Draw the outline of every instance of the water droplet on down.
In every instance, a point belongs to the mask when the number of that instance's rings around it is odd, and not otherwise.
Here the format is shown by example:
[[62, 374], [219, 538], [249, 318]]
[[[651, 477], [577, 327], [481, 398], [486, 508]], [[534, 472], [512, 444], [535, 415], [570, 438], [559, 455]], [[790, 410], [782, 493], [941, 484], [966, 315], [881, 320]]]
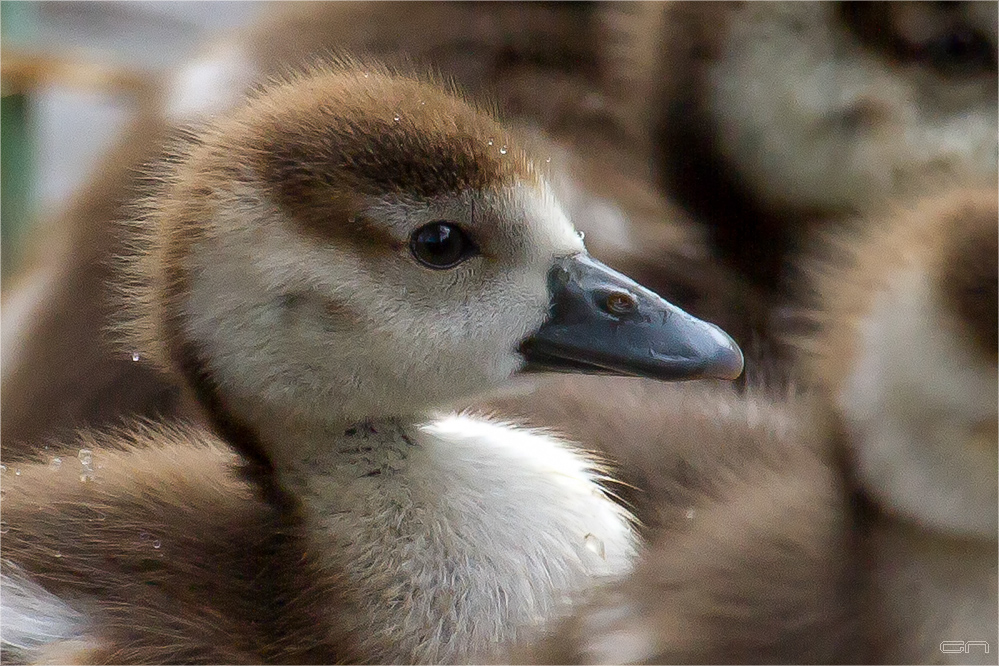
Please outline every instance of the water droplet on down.
[[605, 559], [605, 548], [603, 540], [591, 533], [584, 536], [584, 545], [587, 549], [596, 554], [602, 559]]

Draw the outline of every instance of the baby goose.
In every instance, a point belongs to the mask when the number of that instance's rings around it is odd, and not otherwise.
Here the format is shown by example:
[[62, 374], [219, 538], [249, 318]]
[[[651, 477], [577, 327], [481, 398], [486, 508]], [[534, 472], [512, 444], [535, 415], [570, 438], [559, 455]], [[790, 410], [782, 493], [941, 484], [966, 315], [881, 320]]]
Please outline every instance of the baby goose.
[[994, 654], [982, 654], [980, 643], [966, 654], [947, 652], [946, 641], [987, 641], [993, 651], [997, 645], [997, 481], [999, 449], [997, 401], [997, 295], [999, 215], [996, 190], [954, 192], [899, 211], [895, 219], [879, 220], [859, 239], [835, 244], [850, 262], [822, 260], [811, 267], [819, 297], [815, 315], [818, 332], [804, 344], [803, 366], [840, 412], [862, 494], [872, 506], [863, 528], [872, 563], [872, 626], [891, 639], [886, 648], [889, 660], [910, 662], [984, 659], [995, 661]]
[[[127, 417], [190, 416], [190, 410], [174, 387], [141, 358], [133, 363], [131, 350], [117, 354], [104, 331], [114, 316], [113, 300], [107, 294], [114, 258], [123, 251], [115, 223], [127, 215], [121, 205], [135, 197], [137, 165], [156, 159], [167, 140], [170, 125], [193, 123], [234, 106], [257, 81], [328, 52], [368, 53], [377, 58], [407, 58], [452, 76], [474, 95], [499, 84], [518, 63], [568, 68], [588, 59], [583, 49], [588, 35], [585, 6], [556, 3], [428, 3], [402, 6], [394, 3], [288, 3], [263, 8], [259, 21], [213, 40], [204, 51], [164, 78], [159, 90], [141, 100], [138, 118], [68, 209], [49, 223], [42, 243], [45, 260], [16, 284], [4, 282], [2, 347], [3, 417], [0, 421], [0, 446], [7, 461], [32, 455], [48, 439], [61, 437], [79, 427], [107, 427]], [[495, 96], [506, 113], [515, 111], [505, 101], [512, 93]], [[562, 99], [548, 90], [533, 101]]]
[[997, 103], [997, 5], [991, 2], [944, 2], [699, 3], [665, 2], [658, 16], [647, 6], [632, 19], [618, 22], [639, 36], [652, 29], [659, 34], [644, 41], [660, 46], [651, 54], [659, 59], [661, 92], [651, 105], [653, 145], [663, 185], [679, 202], [709, 220], [719, 245], [746, 272], [775, 285], [785, 259], [798, 250], [807, 223], [820, 217], [863, 214], [893, 198], [924, 193], [928, 181], [959, 182], [988, 185], [996, 181]]
[[[603, 81], [606, 39], [598, 37], [603, 8], [585, 3], [317, 3], [277, 3], [251, 28], [222, 38], [169, 79], [160, 95], [145, 105], [142, 117], [120, 148], [98, 169], [99, 175], [54, 226], [61, 230], [44, 241], [51, 258], [32, 287], [18, 290], [14, 300], [29, 304], [30, 312], [18, 322], [5, 320], [3, 330], [3, 394], [0, 446], [7, 462], [33, 454], [46, 440], [78, 427], [105, 427], [127, 417], [190, 414], [177, 390], [130, 349], [115, 355], [102, 332], [113, 314], [105, 289], [112, 257], [122, 252], [112, 222], [124, 217], [118, 203], [133, 198], [135, 164], [153, 159], [170, 122], [189, 123], [236, 104], [253, 83], [319, 53], [338, 49], [392, 59], [406, 58], [451, 77], [477, 99], [496, 103], [506, 117], [542, 133], [535, 151], [551, 169], [550, 183], [578, 230], [585, 231], [590, 253], [697, 315], [720, 324], [740, 342], [766, 337], [765, 304], [754, 289], [713, 258], [705, 232], [677, 207], [670, 205], [648, 181], [646, 153], [632, 151], [614, 114], [619, 105]], [[55, 254], [52, 247], [63, 240], [67, 249]]]
[[464, 417], [426, 418], [430, 410], [497, 386], [523, 367], [636, 374], [665, 379], [739, 375], [743, 357], [728, 337], [590, 258], [536, 165], [493, 118], [428, 84], [371, 66], [341, 63], [272, 86], [198, 134], [163, 167], [161, 190], [147, 202], [140, 222], [145, 236], [131, 267], [132, 334], [143, 355], [173, 370], [194, 393], [219, 436], [152, 427], [127, 437], [84, 441], [88, 466], [80, 482], [75, 465], [27, 465], [5, 476], [3, 644], [16, 658], [133, 661], [462, 661], [539, 623], [596, 577], [627, 572], [636, 546], [629, 515], [600, 490], [592, 463], [552, 437]]

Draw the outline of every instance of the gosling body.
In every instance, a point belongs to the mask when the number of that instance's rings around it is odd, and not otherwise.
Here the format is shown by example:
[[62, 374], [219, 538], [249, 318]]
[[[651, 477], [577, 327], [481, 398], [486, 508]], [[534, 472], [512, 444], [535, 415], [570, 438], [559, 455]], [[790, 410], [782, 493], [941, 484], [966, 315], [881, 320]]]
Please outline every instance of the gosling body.
[[996, 190], [956, 189], [944, 195], [924, 198], [873, 221], [860, 232], [842, 232], [831, 239], [841, 259], [826, 258], [810, 266], [820, 305], [812, 313], [819, 332], [803, 341], [803, 364], [812, 381], [824, 391], [842, 419], [859, 493], [868, 507], [859, 525], [871, 562], [871, 627], [889, 638], [882, 658], [893, 661], [930, 661], [952, 663], [995, 659], [980, 649], [963, 654], [944, 651], [940, 643], [953, 640], [997, 642], [997, 472], [999, 468], [996, 322], [997, 228]]
[[[76, 661], [203, 661], [463, 661], [541, 622], [593, 581], [628, 570], [637, 546], [630, 516], [599, 487], [600, 469], [559, 439], [462, 417], [432, 418], [433, 411], [499, 385], [530, 362], [673, 379], [738, 375], [743, 359], [729, 337], [590, 258], [537, 166], [489, 114], [427, 82], [345, 60], [274, 84], [188, 140], [158, 171], [159, 186], [140, 207], [134, 253], [124, 273], [130, 313], [125, 329], [142, 356], [168, 369], [191, 391], [215, 432], [148, 430], [148, 436], [107, 438], [103, 449], [122, 448], [139, 460], [154, 448], [164, 456], [162, 467], [133, 479], [100, 471], [73, 488], [45, 482], [51, 464], [22, 469], [7, 487], [3, 517], [12, 527], [5, 545], [5, 579], [24, 592], [2, 607], [5, 617], [28, 619], [32, 605], [69, 608], [55, 637], [26, 624], [3, 636], [8, 655], [33, 661], [71, 653]], [[79, 492], [78, 509], [97, 506], [124, 513], [113, 497], [121, 495], [164, 527], [159, 547], [133, 558], [114, 556], [123, 535], [119, 521], [65, 523], [54, 509]], [[216, 477], [233, 486], [232, 499], [219, 505], [233, 527], [215, 536], [184, 498]], [[205, 459], [204, 469], [188, 478], [170, 460], [187, 455]], [[119, 628], [118, 615], [132, 608], [150, 621]], [[185, 548], [180, 516], [198, 523], [192, 548]], [[251, 618], [231, 640], [224, 640], [226, 622]], [[232, 577], [233, 590], [216, 601], [210, 590]], [[144, 490], [161, 482], [161, 473], [174, 481], [159, 494]], [[156, 564], [167, 543], [175, 557]], [[224, 619], [228, 601], [241, 613]]]

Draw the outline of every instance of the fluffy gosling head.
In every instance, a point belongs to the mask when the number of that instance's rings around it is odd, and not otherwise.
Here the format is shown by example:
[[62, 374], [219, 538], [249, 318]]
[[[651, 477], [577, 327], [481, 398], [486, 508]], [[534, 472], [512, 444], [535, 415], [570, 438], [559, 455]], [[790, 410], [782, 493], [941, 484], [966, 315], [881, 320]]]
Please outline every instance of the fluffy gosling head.
[[717, 148], [753, 190], [771, 204], [792, 210], [861, 212], [891, 197], [919, 195], [930, 181], [992, 183], [996, 177], [997, 68], [996, 3], [831, 3], [758, 5], [736, 10], [709, 76], [710, 113], [720, 133]]
[[186, 143], [161, 173], [161, 189], [147, 204], [139, 222], [145, 236], [130, 282], [137, 343], [153, 360], [179, 370], [195, 387], [225, 395], [224, 409], [250, 421], [277, 413], [335, 422], [410, 415], [492, 387], [526, 365], [522, 349], [553, 321], [559, 329], [529, 349], [545, 364], [680, 377], [739, 374], [741, 355], [725, 334], [684, 314], [634, 283], [585, 257], [582, 241], [552, 195], [544, 177], [512, 137], [487, 113], [429, 83], [350, 63], [339, 63], [268, 87]]
[[823, 261], [814, 272], [820, 300], [816, 315], [820, 324], [819, 334], [807, 344], [806, 368], [829, 392], [843, 416], [854, 447], [861, 483], [890, 511], [938, 529], [996, 539], [997, 529], [997, 401], [997, 219], [997, 191], [980, 191], [962, 191], [918, 203], [914, 208], [899, 210], [891, 221], [876, 220], [867, 234], [832, 245], [851, 260], [837, 265]]

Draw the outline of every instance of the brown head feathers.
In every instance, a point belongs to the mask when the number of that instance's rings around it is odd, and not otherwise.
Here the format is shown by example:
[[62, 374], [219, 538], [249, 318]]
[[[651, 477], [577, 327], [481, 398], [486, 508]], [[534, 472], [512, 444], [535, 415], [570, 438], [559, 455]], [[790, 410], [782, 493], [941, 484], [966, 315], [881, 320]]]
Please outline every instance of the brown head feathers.
[[206, 221], [247, 193], [277, 207], [276, 213], [313, 242], [344, 244], [362, 253], [399, 249], [405, 241], [367, 219], [361, 212], [362, 204], [377, 200], [430, 200], [471, 190], [483, 192], [498, 191], [518, 183], [539, 185], [540, 175], [519, 144], [487, 110], [462, 97], [453, 86], [432, 77], [393, 72], [384, 66], [340, 57], [276, 78], [253, 91], [240, 108], [203, 127], [187, 129], [168, 155], [147, 170], [155, 191], [138, 208], [133, 223], [133, 257], [126, 260], [124, 288], [127, 316], [123, 328], [132, 349], [140, 349], [144, 358], [162, 365], [171, 365], [161, 349], [161, 341], [170, 340], [171, 300], [185, 291], [184, 255], [190, 240], [206, 231]]

